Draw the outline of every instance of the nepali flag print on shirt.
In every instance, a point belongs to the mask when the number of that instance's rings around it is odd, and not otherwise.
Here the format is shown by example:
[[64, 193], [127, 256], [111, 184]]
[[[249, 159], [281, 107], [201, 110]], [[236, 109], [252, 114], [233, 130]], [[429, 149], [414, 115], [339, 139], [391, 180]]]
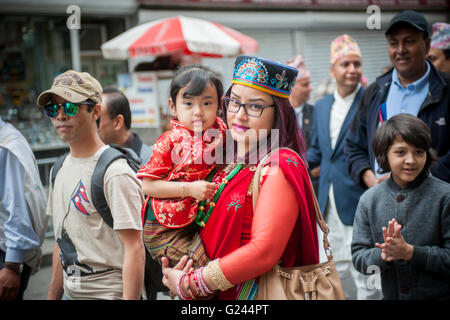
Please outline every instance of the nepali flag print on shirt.
[[76, 209], [85, 215], [89, 215], [89, 214], [82, 204], [82, 200], [83, 200], [88, 203], [89, 203], [88, 197], [87, 196], [86, 189], [81, 180], [80, 181], [76, 189], [77, 190], [74, 195], [71, 199]]

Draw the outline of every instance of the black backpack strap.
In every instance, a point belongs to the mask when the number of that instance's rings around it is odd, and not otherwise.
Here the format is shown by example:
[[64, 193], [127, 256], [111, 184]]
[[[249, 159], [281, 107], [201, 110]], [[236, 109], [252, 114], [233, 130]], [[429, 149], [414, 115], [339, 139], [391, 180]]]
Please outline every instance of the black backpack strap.
[[140, 169], [141, 163], [141, 161], [139, 155], [133, 149], [129, 148], [122, 147], [116, 144], [112, 144], [108, 145], [115, 149], [122, 153], [124, 159], [125, 158], [126, 159], [128, 164], [133, 171], [136, 172]]
[[136, 172], [138, 172], [140, 161], [136, 154], [130, 149], [121, 147], [117, 145], [111, 144], [111, 148], [107, 148], [102, 154], [98, 160], [91, 178], [91, 196], [93, 205], [107, 224], [113, 229], [113, 218], [104, 193], [104, 176], [107, 169], [115, 160], [122, 158], [126, 159], [130, 167]]
[[65, 153], [67, 154], [64, 154], [59, 157], [58, 157], [51, 170], [51, 175], [50, 180], [51, 178], [51, 184], [53, 188], [54, 184], [57, 174], [61, 168], [64, 162], [69, 153]]

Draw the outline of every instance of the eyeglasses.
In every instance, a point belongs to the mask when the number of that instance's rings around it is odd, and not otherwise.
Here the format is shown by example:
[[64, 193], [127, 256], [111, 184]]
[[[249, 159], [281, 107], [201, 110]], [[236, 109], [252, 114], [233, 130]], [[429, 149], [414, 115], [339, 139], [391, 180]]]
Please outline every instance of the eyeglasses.
[[73, 103], [71, 102], [64, 102], [66, 103], [58, 104], [48, 104], [44, 106], [44, 110], [47, 116], [51, 118], [53, 118], [57, 116], [59, 111], [59, 108], [62, 107], [64, 112], [67, 116], [71, 117], [75, 116], [78, 112], [80, 104], [81, 105], [85, 105], [92, 106], [96, 105], [88, 102]]
[[223, 97], [227, 107], [227, 111], [229, 111], [233, 113], [238, 113], [241, 107], [243, 107], [246, 114], [251, 117], [260, 117], [266, 107], [267, 108], [273, 107], [276, 105], [271, 105], [267, 106], [258, 104], [246, 103], [246, 104], [238, 102], [238, 101], [232, 98], [227, 97]]

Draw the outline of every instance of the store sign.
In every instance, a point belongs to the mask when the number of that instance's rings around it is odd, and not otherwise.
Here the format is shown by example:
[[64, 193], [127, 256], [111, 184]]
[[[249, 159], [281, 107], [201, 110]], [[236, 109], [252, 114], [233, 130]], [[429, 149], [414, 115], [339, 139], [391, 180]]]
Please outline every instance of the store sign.
[[[157, 75], [153, 72], [135, 72], [131, 74], [131, 78], [129, 82], [129, 86], [124, 88], [124, 92], [129, 101], [132, 115], [132, 127], [147, 128], [159, 128], [160, 123], [159, 105], [157, 91]], [[122, 74], [122, 79], [119, 80], [119, 88], [120, 86], [120, 82], [126, 82], [125, 78]]]
[[244, 8], [242, 7], [261, 8], [320, 8], [324, 9], [329, 8], [336, 8], [340, 9], [347, 8], [366, 8], [371, 5], [378, 5], [382, 9], [414, 8], [419, 9], [440, 9], [449, 7], [447, 0], [140, 0], [139, 2], [146, 5], [184, 6], [227, 7]]

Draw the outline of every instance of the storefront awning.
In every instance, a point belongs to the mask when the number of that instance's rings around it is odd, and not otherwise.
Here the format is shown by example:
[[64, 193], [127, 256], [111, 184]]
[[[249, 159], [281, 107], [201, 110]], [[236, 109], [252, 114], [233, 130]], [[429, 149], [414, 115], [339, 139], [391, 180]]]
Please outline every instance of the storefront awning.
[[103, 1], [81, 0], [75, 1], [71, 0], [1, 0], [0, 13], [16, 14], [59, 15], [67, 15], [67, 8], [72, 5], [77, 5], [80, 9], [82, 15], [111, 16], [122, 16], [135, 14], [137, 9], [138, 3], [134, 0], [111, 0]]

